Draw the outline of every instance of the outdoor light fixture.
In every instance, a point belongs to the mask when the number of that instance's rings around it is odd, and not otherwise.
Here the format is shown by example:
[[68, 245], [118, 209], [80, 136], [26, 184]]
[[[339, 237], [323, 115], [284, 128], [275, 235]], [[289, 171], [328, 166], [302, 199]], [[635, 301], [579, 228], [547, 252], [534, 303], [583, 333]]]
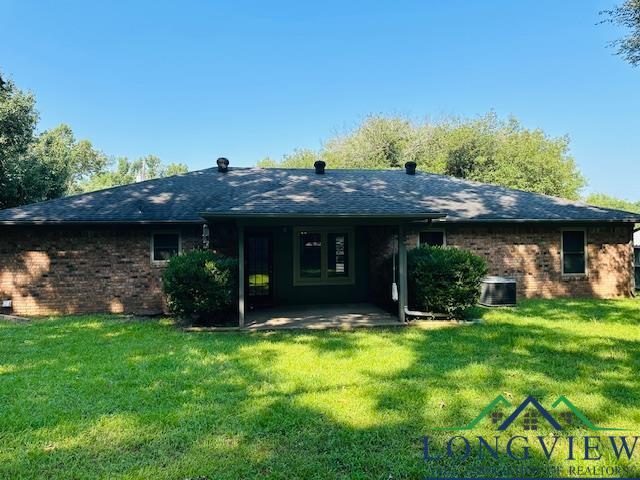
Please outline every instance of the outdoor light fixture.
[[205, 223], [202, 227], [202, 245], [204, 250], [209, 249], [210, 243], [210, 238], [209, 225]]

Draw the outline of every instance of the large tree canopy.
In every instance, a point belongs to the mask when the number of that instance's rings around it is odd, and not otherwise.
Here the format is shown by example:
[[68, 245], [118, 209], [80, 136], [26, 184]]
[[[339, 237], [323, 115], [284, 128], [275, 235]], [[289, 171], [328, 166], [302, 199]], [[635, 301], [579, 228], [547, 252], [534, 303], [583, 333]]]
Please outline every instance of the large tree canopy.
[[330, 168], [364, 168], [377, 169], [401, 167], [407, 161], [415, 161], [422, 171], [451, 175], [472, 180], [573, 199], [579, 198], [581, 189], [585, 184], [585, 179], [578, 170], [573, 159], [569, 154], [569, 139], [565, 137], [552, 138], [539, 129], [525, 129], [514, 117], [502, 122], [493, 112], [476, 119], [447, 119], [432, 123], [416, 123], [401, 117], [370, 116], [360, 125], [351, 131], [328, 140], [318, 152], [306, 149], [296, 150], [278, 162], [268, 158], [259, 162], [259, 166], [269, 167], [310, 168], [317, 159], [325, 160]]
[[53, 129], [37, 134], [35, 132], [38, 119], [33, 95], [21, 91], [10, 81], [1, 81], [0, 94], [0, 209], [55, 198], [74, 190], [85, 177], [103, 168], [106, 163], [105, 156], [95, 150], [88, 140], [76, 141], [69, 126], [63, 124]]
[[608, 17], [606, 21], [630, 30], [626, 36], [611, 43], [616, 49], [616, 54], [621, 56], [632, 65], [636, 66], [640, 65], [640, 0], [626, 0], [625, 2], [612, 9], [601, 12]]
[[134, 182], [141, 178], [154, 178], [186, 172], [187, 168], [184, 164], [163, 165], [158, 157], [148, 156], [131, 163], [126, 159], [120, 159], [115, 170], [108, 170], [110, 163], [105, 155], [94, 148], [89, 140], [76, 140], [71, 128], [65, 124], [36, 134], [38, 118], [33, 94], [20, 91], [13, 82], [0, 79], [0, 209], [51, 199], [70, 194]]
[[35, 190], [29, 197], [29, 201], [35, 201], [58, 197], [71, 193], [75, 193], [81, 191], [81, 184], [90, 176], [103, 170], [107, 164], [107, 159], [105, 155], [94, 149], [90, 141], [86, 140], [76, 140], [70, 127], [63, 123], [54, 129], [42, 132], [30, 146], [27, 158], [23, 160], [26, 164], [32, 164], [36, 170], [27, 176], [29, 183], [42, 186], [39, 194]]
[[0, 78], [0, 209], [17, 204], [16, 199], [19, 195], [19, 181], [21, 174], [21, 169], [17, 159], [24, 157], [34, 138], [35, 127], [38, 117], [34, 107], [35, 101], [32, 95], [16, 89], [13, 82], [5, 81]]

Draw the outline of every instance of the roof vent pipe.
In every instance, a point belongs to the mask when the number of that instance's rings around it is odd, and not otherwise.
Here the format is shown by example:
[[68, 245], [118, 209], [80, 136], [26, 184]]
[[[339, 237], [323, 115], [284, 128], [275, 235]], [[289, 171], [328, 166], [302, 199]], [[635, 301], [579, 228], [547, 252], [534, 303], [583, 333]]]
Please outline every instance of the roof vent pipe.
[[324, 174], [325, 172], [325, 170], [326, 162], [319, 160], [314, 163], [315, 173], [318, 174]]
[[218, 171], [219, 172], [227, 173], [228, 169], [229, 161], [227, 158], [221, 157], [216, 160]]
[[416, 166], [417, 166], [416, 162], [410, 161], [405, 163], [405, 168], [407, 176], [408, 175], [414, 175], [416, 172]]

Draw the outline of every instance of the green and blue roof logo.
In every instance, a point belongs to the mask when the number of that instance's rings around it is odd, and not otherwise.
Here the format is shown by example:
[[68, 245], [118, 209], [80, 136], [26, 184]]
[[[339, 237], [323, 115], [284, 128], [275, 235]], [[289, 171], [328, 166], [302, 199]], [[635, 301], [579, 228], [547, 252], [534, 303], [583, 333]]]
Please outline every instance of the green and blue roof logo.
[[[497, 426], [497, 431], [503, 431], [510, 427], [522, 414], [525, 430], [537, 430], [539, 423], [543, 420], [555, 430], [564, 430], [562, 423], [569, 425], [580, 424], [589, 430], [596, 431], [626, 431], [622, 428], [597, 426], [563, 394], [551, 404], [550, 409], [545, 408], [538, 399], [530, 395], [523, 401], [506, 417], [500, 412], [495, 410], [500, 407], [513, 408], [513, 404], [502, 395], [498, 395], [480, 411], [478, 415], [466, 425], [455, 427], [443, 427], [433, 429], [443, 431], [469, 431], [477, 427], [485, 418], [489, 418], [493, 424]], [[549, 410], [557, 411], [562, 407], [567, 410], [556, 414], [560, 421]]]

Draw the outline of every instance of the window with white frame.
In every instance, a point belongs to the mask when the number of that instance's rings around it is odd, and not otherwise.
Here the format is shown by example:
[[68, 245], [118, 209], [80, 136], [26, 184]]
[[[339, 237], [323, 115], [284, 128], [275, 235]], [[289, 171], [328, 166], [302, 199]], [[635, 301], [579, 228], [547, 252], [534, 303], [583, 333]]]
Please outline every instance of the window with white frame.
[[353, 283], [355, 278], [354, 271], [354, 249], [353, 228], [338, 228], [310, 227], [294, 229], [294, 246], [293, 251], [294, 259], [294, 285], [345, 284]]
[[419, 245], [440, 246], [446, 246], [446, 239], [444, 230], [426, 230], [419, 233]]
[[586, 239], [586, 233], [584, 229], [577, 229], [573, 230], [562, 230], [562, 275], [586, 275], [587, 260]]
[[158, 232], [152, 234], [151, 241], [151, 260], [155, 263], [166, 263], [171, 257], [179, 254], [181, 250], [181, 238], [179, 233], [175, 232]]

